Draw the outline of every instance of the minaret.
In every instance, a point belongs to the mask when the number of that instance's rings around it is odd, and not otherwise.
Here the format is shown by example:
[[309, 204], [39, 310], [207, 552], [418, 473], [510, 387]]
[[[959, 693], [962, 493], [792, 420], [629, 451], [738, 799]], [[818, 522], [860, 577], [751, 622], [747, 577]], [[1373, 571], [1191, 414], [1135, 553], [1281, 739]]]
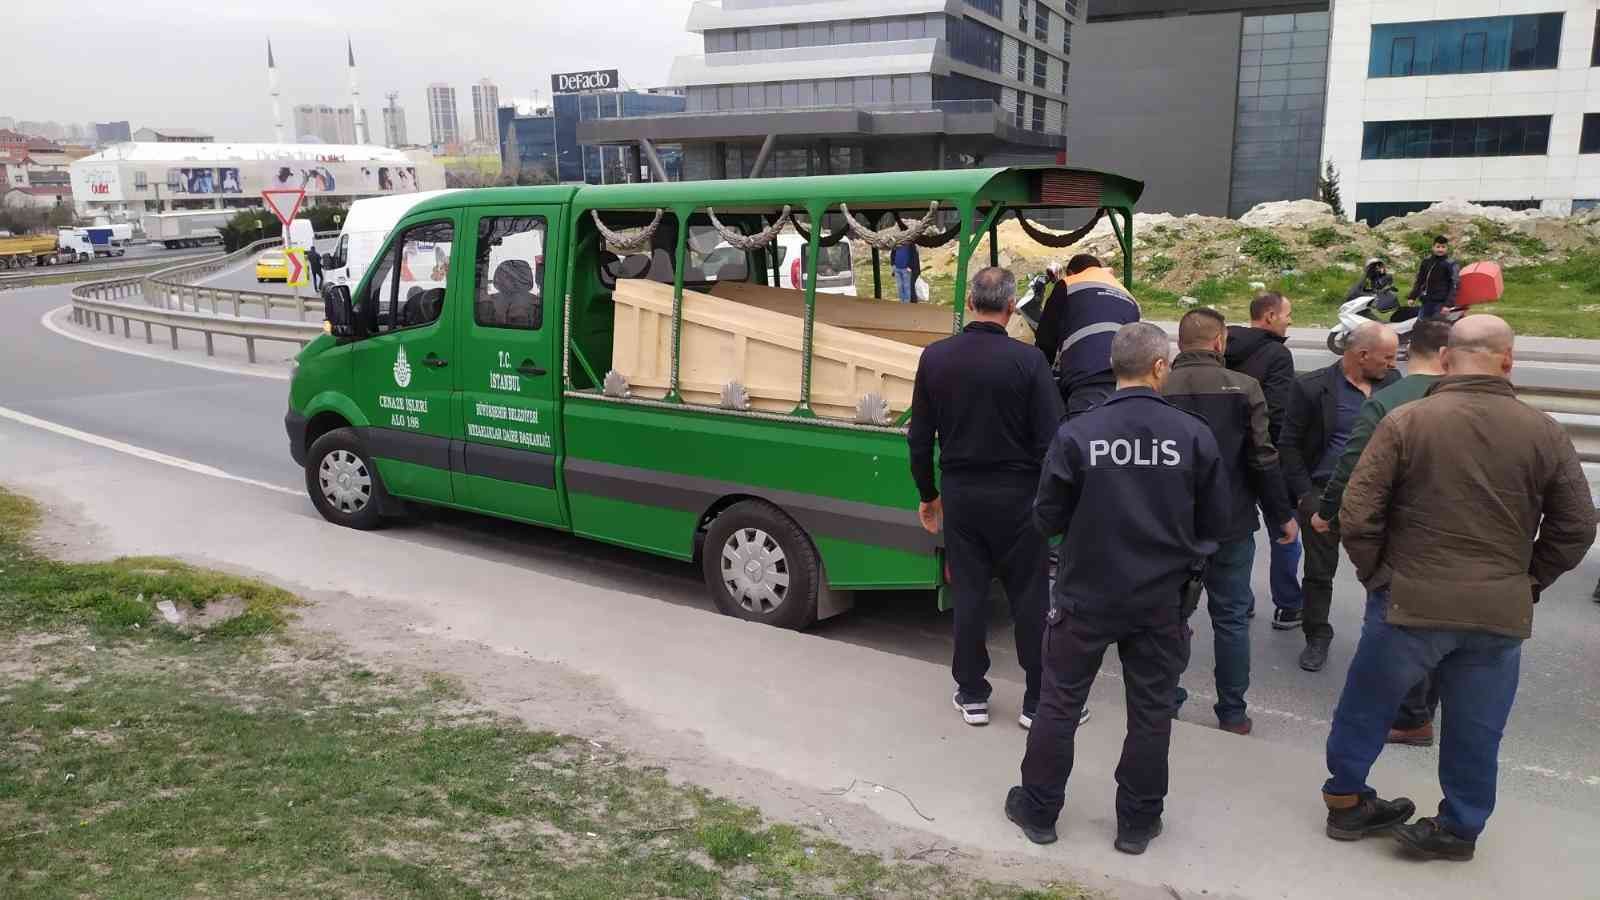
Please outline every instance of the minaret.
[[363, 145], [369, 143], [369, 136], [363, 110], [361, 106], [356, 65], [353, 53], [353, 45], [347, 34], [347, 53], [349, 76], [349, 85], [355, 142]]
[[281, 114], [279, 74], [276, 68], [269, 37], [267, 41], [268, 61], [268, 78], [275, 132], [275, 141], [280, 144], [285, 143], [283, 119]]

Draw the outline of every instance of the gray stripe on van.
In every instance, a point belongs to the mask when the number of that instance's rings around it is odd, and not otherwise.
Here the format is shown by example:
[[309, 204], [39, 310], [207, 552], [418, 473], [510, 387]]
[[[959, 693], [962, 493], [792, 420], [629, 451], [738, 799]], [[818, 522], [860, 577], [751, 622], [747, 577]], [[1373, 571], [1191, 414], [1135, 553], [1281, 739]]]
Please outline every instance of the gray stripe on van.
[[569, 491], [701, 514], [723, 496], [744, 495], [765, 500], [783, 509], [811, 534], [916, 553], [931, 553], [941, 542], [923, 530], [913, 510], [819, 496], [569, 457], [564, 464], [566, 486]]

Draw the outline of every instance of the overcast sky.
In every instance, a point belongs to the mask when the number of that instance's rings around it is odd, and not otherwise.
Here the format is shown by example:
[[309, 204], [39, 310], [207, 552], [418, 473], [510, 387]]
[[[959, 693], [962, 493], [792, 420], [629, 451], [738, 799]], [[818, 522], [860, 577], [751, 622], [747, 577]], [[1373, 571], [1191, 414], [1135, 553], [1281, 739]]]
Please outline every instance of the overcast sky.
[[428, 141], [425, 87], [436, 80], [454, 85], [463, 136], [472, 136], [470, 85], [484, 76], [498, 84], [502, 103], [538, 92], [547, 102], [551, 73], [601, 68], [618, 68], [625, 86], [644, 88], [664, 85], [674, 56], [698, 51], [697, 41], [685, 31], [689, 0], [321, 0], [311, 3], [222, 0], [96, 0], [90, 4], [6, 2], [5, 78], [0, 78], [0, 116], [77, 123], [127, 119], [135, 129], [145, 126], [192, 127], [214, 131], [219, 139], [272, 140], [272, 120], [266, 73], [266, 40], [270, 35], [280, 75], [285, 125], [292, 132], [292, 106], [303, 103], [347, 104], [346, 32], [354, 40], [362, 102], [379, 139], [385, 93], [398, 90], [413, 144]]

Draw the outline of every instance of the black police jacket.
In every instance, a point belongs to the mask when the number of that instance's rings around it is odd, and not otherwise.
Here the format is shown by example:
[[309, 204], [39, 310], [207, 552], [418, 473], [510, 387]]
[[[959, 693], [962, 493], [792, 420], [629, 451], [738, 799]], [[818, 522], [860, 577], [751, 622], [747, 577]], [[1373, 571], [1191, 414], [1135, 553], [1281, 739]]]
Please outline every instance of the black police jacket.
[[1052, 594], [1052, 607], [1075, 613], [1122, 615], [1147, 611], [1167, 602], [1176, 605], [1192, 564], [1212, 554], [1228, 525], [1232, 501], [1228, 477], [1211, 429], [1202, 418], [1173, 406], [1149, 388], [1120, 389], [1105, 402], [1061, 425], [1046, 456], [1034, 508], [1035, 524], [1048, 537], [1062, 533], [1061, 560]]

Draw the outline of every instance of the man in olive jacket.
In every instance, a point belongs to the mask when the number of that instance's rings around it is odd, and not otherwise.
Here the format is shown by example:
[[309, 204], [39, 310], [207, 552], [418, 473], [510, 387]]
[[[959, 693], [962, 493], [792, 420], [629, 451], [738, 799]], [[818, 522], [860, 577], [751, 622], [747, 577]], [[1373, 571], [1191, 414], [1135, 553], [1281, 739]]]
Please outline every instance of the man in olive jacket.
[[[1541, 592], [1581, 562], [1596, 536], [1596, 514], [1578, 455], [1564, 430], [1549, 416], [1518, 400], [1509, 381], [1514, 334], [1501, 318], [1479, 314], [1455, 324], [1444, 357], [1445, 375], [1425, 397], [1392, 412], [1380, 422], [1349, 480], [1339, 515], [1343, 544], [1369, 593], [1365, 626], [1326, 742], [1330, 779], [1323, 786], [1330, 838], [1350, 840], [1391, 829], [1405, 850], [1425, 858], [1468, 860], [1495, 804], [1499, 743], [1517, 691], [1522, 641], [1531, 636], [1533, 608]], [[1365, 783], [1401, 697], [1431, 668], [1436, 672], [1444, 713], [1439, 772], [1444, 797], [1437, 816], [1403, 826], [1415, 808], [1409, 800], [1382, 801]]]
[[[1443, 320], [1429, 319], [1418, 322], [1412, 330], [1407, 374], [1397, 382], [1376, 392], [1361, 406], [1356, 422], [1333, 474], [1322, 491], [1318, 512], [1311, 519], [1311, 528], [1320, 534], [1330, 534], [1336, 521], [1348, 480], [1379, 422], [1396, 408], [1422, 398], [1443, 375], [1442, 353], [1449, 339], [1451, 324]], [[1389, 736], [1389, 743], [1431, 747], [1434, 742], [1434, 714], [1438, 706], [1437, 684], [1429, 674], [1404, 699]]]

